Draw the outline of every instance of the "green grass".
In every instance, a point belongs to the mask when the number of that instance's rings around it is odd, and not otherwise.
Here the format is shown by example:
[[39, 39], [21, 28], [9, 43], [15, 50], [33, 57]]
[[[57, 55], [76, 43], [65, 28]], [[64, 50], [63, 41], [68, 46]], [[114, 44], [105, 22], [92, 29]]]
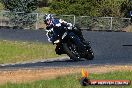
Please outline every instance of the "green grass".
[[10, 41], [0, 41], [0, 63], [12, 63], [26, 61], [38, 59], [43, 59], [57, 57], [58, 55], [57, 56], [54, 49], [56, 49], [54, 48], [56, 47], [50, 44], [47, 44], [35, 42], [26, 42]]
[[[68, 75], [63, 77], [59, 77], [55, 79], [47, 80], [43, 80], [30, 83], [15, 84], [7, 83], [6, 85], [0, 86], [0, 88], [132, 88], [132, 85], [128, 86], [91, 86], [83, 87], [80, 85], [79, 78], [81, 78], [81, 74], [76, 74], [72, 75]], [[124, 80], [128, 79], [126, 80], [132, 80], [132, 72], [130, 71], [124, 71], [122, 72], [113, 72], [102, 74], [90, 74], [90, 77], [88, 78], [93, 79], [111, 79], [109, 80], [114, 79], [120, 79], [118, 80], [124, 79], [122, 80], [126, 79]]]

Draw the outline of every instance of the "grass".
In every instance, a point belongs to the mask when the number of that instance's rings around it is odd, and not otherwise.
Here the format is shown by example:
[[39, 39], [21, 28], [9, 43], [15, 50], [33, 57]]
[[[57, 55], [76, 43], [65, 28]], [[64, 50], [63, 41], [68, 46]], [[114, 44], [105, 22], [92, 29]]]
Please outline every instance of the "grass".
[[132, 32], [132, 26], [130, 25], [123, 30], [127, 32]]
[[3, 63], [10, 63], [21, 62], [31, 60], [39, 59], [43, 59], [56, 57], [59, 55], [56, 55], [54, 48], [55, 50], [55, 46], [51, 45], [52, 44], [47, 44], [35, 42], [26, 42], [10, 41], [0, 41], [0, 61], [1, 65]]
[[[128, 86], [130, 85], [126, 86], [92, 86], [82, 87], [80, 84], [79, 79], [81, 78], [81, 74], [76, 74], [72, 75], [69, 75], [61, 77], [55, 78], [57, 79], [43, 80], [30, 83], [26, 83], [16, 84], [8, 83], [5, 85], [0, 86], [0, 88], [132, 88], [132, 85]], [[90, 74], [89, 78], [92, 79], [108, 79], [113, 80], [111, 79], [128, 80], [132, 80], [132, 72], [130, 71], [126, 71], [120, 72], [122, 71], [116, 71], [118, 72], [113, 72], [101, 74]]]

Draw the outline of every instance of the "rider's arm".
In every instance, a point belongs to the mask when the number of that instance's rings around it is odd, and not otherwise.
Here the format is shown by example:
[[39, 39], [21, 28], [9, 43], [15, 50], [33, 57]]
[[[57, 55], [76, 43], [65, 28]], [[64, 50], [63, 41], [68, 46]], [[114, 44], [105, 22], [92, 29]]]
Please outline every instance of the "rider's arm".
[[47, 25], [46, 28], [48, 30], [54, 27], [52, 23], [51, 25]]

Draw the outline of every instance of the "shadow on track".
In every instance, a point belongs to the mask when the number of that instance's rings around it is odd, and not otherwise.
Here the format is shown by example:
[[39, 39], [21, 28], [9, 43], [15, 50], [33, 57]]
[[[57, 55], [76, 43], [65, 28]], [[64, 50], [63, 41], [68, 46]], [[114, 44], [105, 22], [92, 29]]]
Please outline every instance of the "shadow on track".
[[[97, 56], [93, 59], [95, 60], [85, 60], [83, 59], [79, 61], [75, 61], [77, 62], [71, 60], [67, 58], [61, 59], [50, 60], [50, 59], [48, 60], [35, 62], [29, 63], [22, 63], [14, 64], [0, 65], [0, 70], [9, 69], [7, 70], [18, 69], [34, 69], [45, 68], [49, 68], [64, 67], [83, 66], [92, 66], [93, 64], [93, 66], [97, 65], [95, 66], [100, 65], [122, 65], [131, 64], [132, 62], [131, 58], [111, 57], [113, 56], [109, 57], [101, 56], [102, 57], [98, 56]], [[124, 60], [125, 58], [125, 62]]]
[[76, 62], [67, 58], [65, 59], [58, 59], [50, 61], [51, 60], [43, 61], [28, 63], [22, 63], [14, 64], [4, 65], [0, 65], [0, 69], [12, 69], [10, 68], [16, 69], [14, 68], [18, 69], [21, 68], [19, 69], [24, 68], [38, 68], [51, 67], [64, 67], [76, 65], [79, 65], [79, 63], [83, 63], [85, 60], [76, 61]]

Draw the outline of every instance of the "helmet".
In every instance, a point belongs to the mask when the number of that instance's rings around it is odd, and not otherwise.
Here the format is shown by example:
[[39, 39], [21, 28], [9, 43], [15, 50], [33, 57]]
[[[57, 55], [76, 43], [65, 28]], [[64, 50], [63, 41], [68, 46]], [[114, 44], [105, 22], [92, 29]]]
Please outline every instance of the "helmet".
[[46, 25], [48, 23], [46, 22], [50, 20], [53, 19], [53, 16], [50, 14], [46, 14], [44, 17], [44, 21]]

